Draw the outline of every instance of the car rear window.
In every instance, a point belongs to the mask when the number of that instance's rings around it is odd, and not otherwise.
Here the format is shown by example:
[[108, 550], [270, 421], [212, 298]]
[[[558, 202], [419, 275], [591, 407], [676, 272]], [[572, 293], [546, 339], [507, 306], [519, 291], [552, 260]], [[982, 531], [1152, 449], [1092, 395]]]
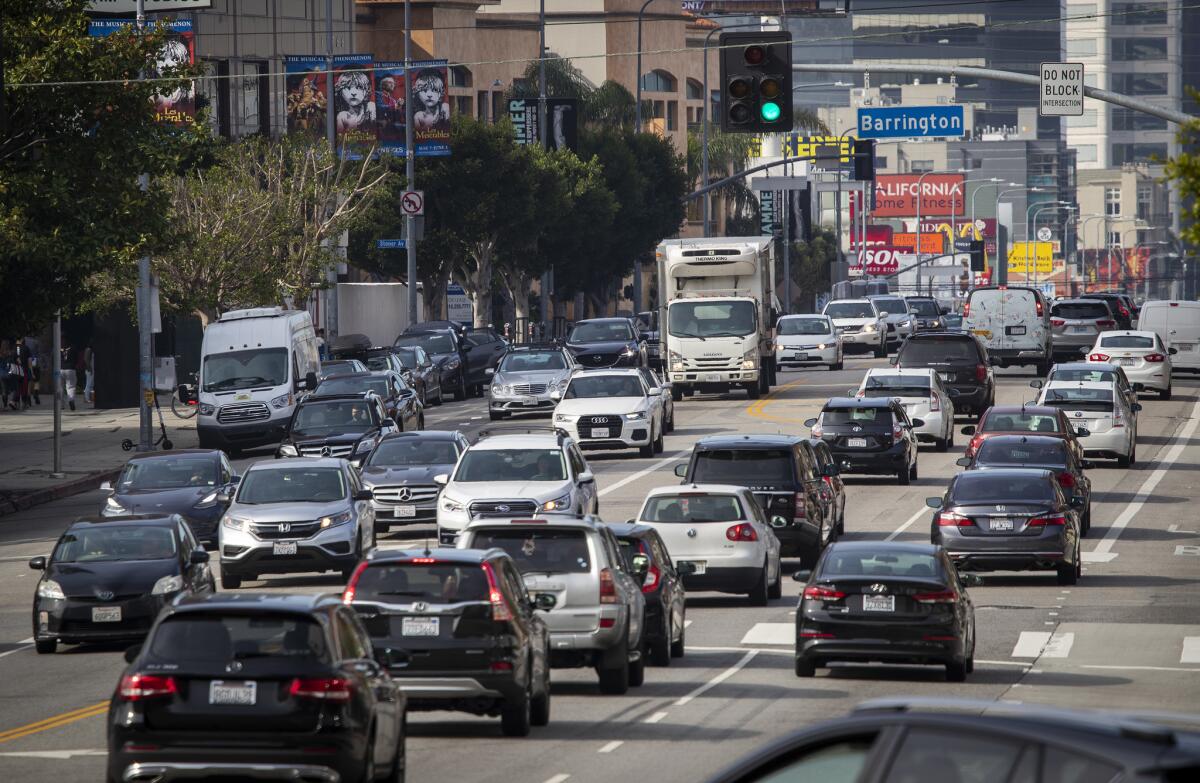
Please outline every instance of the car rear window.
[[1048, 388], [1044, 393], [1041, 404], [1074, 410], [1082, 410], [1104, 412], [1111, 412], [1113, 408], [1113, 394], [1111, 389], [1075, 388]]
[[640, 516], [642, 520], [662, 523], [731, 522], [745, 519], [743, 507], [738, 498], [732, 495], [682, 493], [677, 495], [662, 495], [649, 498]]
[[906, 367], [930, 365], [964, 364], [977, 363], [979, 359], [978, 349], [972, 338], [947, 336], [935, 338], [924, 338], [908, 341], [901, 348], [897, 362]]
[[821, 415], [821, 425], [826, 426], [835, 426], [852, 424], [869, 425], [874, 425], [882, 427], [890, 427], [893, 422], [891, 409], [884, 407], [863, 407], [861, 408], [836, 408], [824, 410]]
[[1107, 319], [1111, 317], [1107, 305], [1102, 302], [1065, 302], [1054, 304], [1051, 309], [1051, 315], [1059, 318], [1076, 320]]
[[1123, 348], [1146, 349], [1154, 348], [1154, 338], [1146, 336], [1126, 335], [1118, 335], [1114, 336], [1102, 336], [1100, 346], [1106, 348]]
[[954, 482], [951, 498], [954, 503], [964, 504], [1009, 501], [1018, 502], [1024, 500], [1038, 502], [1045, 502], [1054, 499], [1054, 489], [1051, 477], [1016, 475], [998, 475], [989, 471], [967, 471], [958, 475]]
[[1066, 466], [1065, 442], [1056, 439], [1052, 442], [1031, 443], [992, 439], [987, 439], [981, 444], [976, 460], [976, 464], [989, 465], [1020, 465], [1024, 464]]
[[371, 565], [361, 573], [355, 587], [355, 600], [380, 601], [386, 603], [409, 603], [415, 601], [431, 603], [449, 603], [469, 601], [487, 601], [489, 587], [481, 565], [450, 563], [379, 563]]
[[995, 412], [988, 415], [980, 427], [980, 432], [1025, 432], [1052, 433], [1060, 431], [1057, 416], [1039, 413], [1014, 412], [1010, 413]]
[[1103, 382], [1107, 383], [1117, 381], [1117, 376], [1115, 370], [1085, 369], [1060, 369], [1055, 371], [1049, 376], [1048, 381]]
[[863, 395], [867, 397], [928, 397], [932, 394], [930, 377], [926, 376], [906, 375], [870, 375], [864, 381]]
[[874, 549], [870, 551], [856, 550], [834, 551], [826, 558], [819, 575], [821, 579], [846, 576], [942, 577], [942, 570], [936, 558], [930, 554], [902, 551], [881, 551]]
[[789, 482], [793, 480], [793, 457], [790, 448], [765, 448], [757, 449], [747, 448], [743, 449], [704, 449], [696, 454], [693, 468], [689, 476], [689, 481], [743, 485], [750, 485], [764, 483]]
[[195, 614], [188, 613], [169, 618], [158, 627], [151, 641], [150, 654], [154, 658], [176, 662], [224, 662], [254, 658], [281, 658], [326, 661], [329, 657], [323, 630], [315, 620], [298, 615], [261, 613], [242, 615]]
[[508, 553], [515, 561], [522, 573], [588, 573], [591, 567], [591, 557], [584, 530], [522, 527], [515, 527], [510, 529], [484, 529], [476, 532], [472, 541], [472, 548], [479, 549], [498, 547]]

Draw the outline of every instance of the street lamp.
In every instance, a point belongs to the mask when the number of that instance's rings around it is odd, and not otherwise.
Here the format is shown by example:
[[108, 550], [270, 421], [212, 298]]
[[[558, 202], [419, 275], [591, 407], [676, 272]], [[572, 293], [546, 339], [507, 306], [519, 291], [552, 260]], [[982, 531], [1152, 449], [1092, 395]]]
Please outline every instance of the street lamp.
[[[915, 250], [917, 262], [919, 269], [921, 258], [921, 210], [923, 202], [923, 179], [932, 174], [968, 174], [970, 170], [960, 168], [955, 170], [933, 171], [926, 172], [918, 176], [916, 213], [916, 246]], [[953, 223], [954, 207], [954, 199], [952, 195], [951, 215]], [[965, 200], [965, 181], [964, 177], [963, 194]]]
[[[1027, 218], [1031, 208], [1033, 225], [1036, 230], [1037, 217], [1043, 212], [1048, 210], [1055, 211], [1071, 206], [1071, 202], [1059, 200], [1048, 202], [1043, 202], [1039, 204], [1031, 205], [1027, 210]], [[1025, 265], [1027, 278], [1029, 271], [1029, 263], [1030, 225], [1027, 219], [1026, 227], [1026, 242]], [[1036, 286], [1038, 277], [1038, 271], [1035, 253], [1034, 270], [1033, 279]]]
[[[645, 9], [655, 0], [645, 0], [638, 12], [637, 21], [637, 45], [635, 81], [636, 85], [635, 126], [634, 133], [640, 133], [642, 125], [642, 57], [643, 40], [642, 27]], [[707, 55], [707, 42], [705, 48], [705, 55]], [[707, 75], [707, 66], [704, 73]]]
[[987, 187], [1002, 187], [1006, 184], [1013, 187], [1021, 186], [1021, 183], [1010, 182], [1006, 183], [1000, 178], [993, 177], [987, 180], [978, 181], [980, 183], [972, 194], [970, 216], [972, 224], [974, 224], [976, 212], [975, 205], [975, 200], [981, 190]]

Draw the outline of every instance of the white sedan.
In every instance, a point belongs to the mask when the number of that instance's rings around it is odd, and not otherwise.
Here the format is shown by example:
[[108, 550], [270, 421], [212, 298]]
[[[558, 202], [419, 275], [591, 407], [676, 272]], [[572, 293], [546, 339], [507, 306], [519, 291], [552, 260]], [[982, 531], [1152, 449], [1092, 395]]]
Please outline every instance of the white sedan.
[[776, 323], [775, 356], [776, 366], [781, 368], [825, 365], [830, 370], [843, 370], [843, 341], [830, 317], [820, 314], [798, 314], [781, 317]]
[[582, 449], [638, 449], [642, 456], [648, 457], [663, 451], [664, 417], [663, 396], [659, 390], [648, 387], [637, 367], [584, 371], [573, 376], [557, 402], [553, 419], [555, 427], [566, 430]]
[[1093, 362], [1108, 362], [1121, 368], [1136, 390], [1155, 390], [1163, 400], [1170, 400], [1172, 392], [1172, 362], [1170, 357], [1176, 353], [1178, 349], [1165, 347], [1160, 337], [1153, 331], [1122, 330], [1101, 332], [1087, 358]]
[[1128, 467], [1136, 462], [1137, 419], [1134, 414], [1141, 408], [1139, 403], [1129, 404], [1114, 382], [1093, 382], [1051, 381], [1043, 387], [1037, 401], [1038, 405], [1055, 407], [1063, 410], [1076, 432], [1084, 429], [1088, 433], [1080, 438], [1085, 457], [1115, 458], [1120, 467]]
[[946, 451], [954, 446], [954, 408], [951, 396], [935, 370], [927, 368], [870, 368], [857, 391], [852, 391], [853, 395], [861, 397], [889, 397], [899, 399], [910, 419], [918, 419], [922, 421], [921, 427], [914, 427], [913, 431], [919, 440], [933, 441], [938, 451]]

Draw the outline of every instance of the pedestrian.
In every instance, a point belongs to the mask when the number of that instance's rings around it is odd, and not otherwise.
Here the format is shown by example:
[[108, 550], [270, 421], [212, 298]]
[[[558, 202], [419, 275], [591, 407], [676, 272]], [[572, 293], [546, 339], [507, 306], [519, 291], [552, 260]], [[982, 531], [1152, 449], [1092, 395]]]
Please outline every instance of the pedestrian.
[[88, 342], [83, 349], [80, 359], [85, 376], [84, 399], [86, 403], [94, 405], [94, 380], [95, 376], [94, 369], [94, 353], [90, 342]]
[[72, 411], [76, 411], [75, 397], [78, 378], [76, 367], [78, 357], [76, 348], [68, 342], [60, 350], [61, 391], [68, 407]]
[[324, 328], [316, 328], [316, 343], [318, 352], [319, 360], [324, 361], [328, 358], [325, 339], [325, 332]]
[[0, 410], [12, 409], [17, 410], [16, 400], [19, 393], [19, 376], [17, 370], [15, 352], [12, 342], [8, 339], [0, 340]]
[[26, 338], [19, 337], [16, 341], [14, 358], [19, 378], [19, 384], [17, 397], [22, 410], [28, 410], [31, 406], [31, 398], [30, 389], [32, 382], [32, 363], [33, 359], [30, 349], [26, 344]]
[[40, 341], [36, 337], [29, 335], [24, 338], [24, 343], [29, 352], [29, 369], [26, 378], [29, 393], [35, 405], [40, 405], [40, 387], [42, 356]]

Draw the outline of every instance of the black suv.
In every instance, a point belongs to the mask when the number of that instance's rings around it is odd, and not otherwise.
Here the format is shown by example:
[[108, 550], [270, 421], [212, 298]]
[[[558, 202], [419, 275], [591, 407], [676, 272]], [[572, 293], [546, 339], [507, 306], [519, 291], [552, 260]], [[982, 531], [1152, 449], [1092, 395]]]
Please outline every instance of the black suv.
[[714, 436], [700, 439], [694, 446], [688, 465], [676, 466], [676, 474], [684, 478], [686, 483], [735, 485], [750, 488], [768, 517], [781, 546], [781, 556], [800, 556], [809, 562], [814, 562], [834, 531], [826, 524], [828, 496], [822, 492], [823, 476], [811, 444], [801, 436], [756, 434], [737, 436]]
[[1079, 294], [1080, 299], [1100, 300], [1108, 304], [1113, 318], [1117, 322], [1116, 330], [1127, 330], [1132, 329], [1132, 320], [1134, 314], [1128, 305], [1128, 296], [1120, 293], [1089, 293]]
[[409, 386], [400, 374], [390, 370], [327, 376], [321, 381], [310, 397], [323, 398], [360, 394], [369, 391], [375, 393], [383, 403], [385, 414], [397, 424], [401, 431], [410, 431], [424, 428], [423, 406], [415, 389]]
[[612, 317], [584, 320], [576, 323], [567, 338], [566, 347], [584, 368], [612, 367], [641, 367], [647, 365], [645, 336], [639, 332], [632, 319], [625, 317]]
[[952, 398], [956, 414], [980, 414], [995, 403], [995, 380], [987, 349], [974, 335], [958, 332], [931, 331], [918, 333], [910, 337], [901, 347], [894, 361], [897, 367], [906, 369], [927, 368], [936, 370]]
[[128, 664], [112, 697], [108, 714], [108, 781], [148, 781], [206, 778], [226, 780], [268, 779], [314, 781], [404, 780], [405, 761], [405, 698], [384, 667], [372, 657], [370, 638], [352, 609], [332, 595], [236, 594], [183, 599], [163, 610], [142, 647], [126, 651]]
[[381, 657], [390, 660], [391, 669], [412, 710], [454, 710], [501, 717], [502, 731], [509, 736], [527, 736], [531, 725], [544, 726], [550, 719], [550, 654], [548, 629], [538, 610], [555, 606], [555, 596], [543, 593], [532, 599], [512, 558], [501, 549], [449, 549], [371, 552], [349, 580], [343, 598], [359, 615]]
[[287, 427], [284, 440], [277, 449], [276, 457], [342, 457], [357, 465], [368, 455], [381, 437], [397, 430], [397, 426], [386, 413], [381, 399], [371, 391], [354, 394], [306, 398], [297, 405]]
[[895, 474], [900, 484], [905, 485], [918, 477], [918, 447], [913, 428], [922, 426], [924, 422], [918, 418], [910, 420], [902, 405], [894, 398], [832, 398], [826, 402], [819, 417], [804, 422], [812, 429], [812, 435], [828, 444], [843, 473], [877, 474]]
[[686, 622], [685, 591], [682, 575], [669, 555], [666, 545], [654, 527], [630, 523], [618, 524], [609, 523], [609, 527], [617, 538], [631, 574], [642, 582], [642, 591], [646, 599], [645, 614], [646, 629], [645, 635], [650, 664], [669, 667], [671, 657], [683, 657]]
[[439, 371], [442, 388], [454, 395], [455, 399], [461, 400], [470, 395], [477, 396], [482, 393], [482, 384], [486, 383], [487, 356], [471, 357], [472, 350], [464, 341], [460, 332], [452, 329], [420, 329], [411, 327], [395, 339], [394, 347], [408, 347], [417, 346], [423, 348]]

